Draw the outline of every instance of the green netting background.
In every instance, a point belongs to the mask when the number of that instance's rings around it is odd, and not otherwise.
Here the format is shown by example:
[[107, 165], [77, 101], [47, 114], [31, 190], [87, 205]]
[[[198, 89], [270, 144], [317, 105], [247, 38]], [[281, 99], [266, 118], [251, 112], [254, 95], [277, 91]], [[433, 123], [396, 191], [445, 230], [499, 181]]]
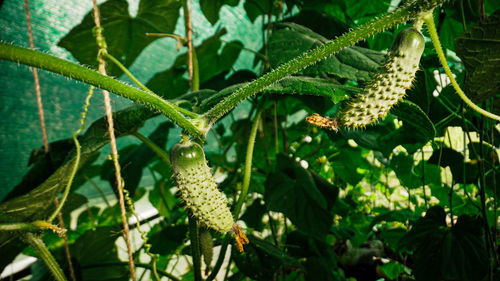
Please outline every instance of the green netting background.
[[[29, 168], [27, 165], [30, 153], [35, 148], [42, 146], [42, 137], [39, 121], [32, 73], [27, 66], [0, 60], [0, 201], [18, 183]], [[30, 0], [31, 19], [35, 44], [38, 50], [69, 60], [75, 61], [71, 54], [64, 49], [56, 46], [60, 39], [84, 18], [92, 7], [92, 0]], [[41, 89], [45, 113], [46, 124], [49, 141], [70, 138], [79, 125], [78, 121], [88, 87], [84, 84], [44, 71], [39, 71]], [[220, 19], [213, 27], [200, 12], [199, 1], [193, 0], [193, 17], [194, 41], [196, 45], [222, 27], [226, 28], [228, 33], [222, 38], [227, 41], [240, 40], [247, 49], [259, 50], [262, 44], [261, 21], [256, 20], [254, 24], [247, 18], [241, 3], [238, 7], [227, 9], [223, 7], [220, 12]], [[167, 38], [157, 40], [147, 47], [130, 68], [140, 81], [146, 82], [156, 73], [169, 68], [180, 53], [176, 49], [176, 41]], [[23, 0], [5, 0], [0, 2], [0, 40], [29, 48], [27, 27]], [[93, 99], [89, 114], [88, 125], [103, 115], [105, 109], [99, 91]], [[254, 55], [248, 52], [241, 52], [233, 70], [252, 69]], [[113, 95], [113, 103], [114, 111], [132, 104], [127, 100]], [[147, 122], [141, 132], [148, 133], [165, 117], [158, 117]], [[184, 34], [182, 11], [176, 26], [175, 34]], [[129, 0], [129, 11], [133, 16], [137, 11], [139, 0]], [[119, 139], [120, 146], [137, 141], [132, 138]], [[124, 76], [122, 80], [132, 83]]]

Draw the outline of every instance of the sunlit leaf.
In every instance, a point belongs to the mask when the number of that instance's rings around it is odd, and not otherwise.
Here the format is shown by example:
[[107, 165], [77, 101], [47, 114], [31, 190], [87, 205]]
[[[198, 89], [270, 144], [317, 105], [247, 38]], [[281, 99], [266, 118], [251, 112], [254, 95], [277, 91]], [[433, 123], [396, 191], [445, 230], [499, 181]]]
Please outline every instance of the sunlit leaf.
[[[147, 46], [159, 37], [146, 36], [146, 33], [172, 33], [178, 18], [180, 5], [179, 1], [171, 0], [162, 1], [146, 0], [140, 0], [139, 7], [136, 17], [132, 17], [129, 13], [127, 0], [109, 0], [99, 5], [101, 24], [106, 42], [108, 52], [120, 61], [125, 67], [129, 67], [135, 60], [146, 46]], [[84, 18], [81, 23], [72, 29], [59, 43], [60, 46], [66, 49], [81, 63], [97, 69], [97, 55], [98, 47], [94, 35], [93, 30], [95, 26], [93, 15], [93, 9]], [[115, 64], [107, 63], [107, 74], [114, 76], [118, 76], [123, 73]]]

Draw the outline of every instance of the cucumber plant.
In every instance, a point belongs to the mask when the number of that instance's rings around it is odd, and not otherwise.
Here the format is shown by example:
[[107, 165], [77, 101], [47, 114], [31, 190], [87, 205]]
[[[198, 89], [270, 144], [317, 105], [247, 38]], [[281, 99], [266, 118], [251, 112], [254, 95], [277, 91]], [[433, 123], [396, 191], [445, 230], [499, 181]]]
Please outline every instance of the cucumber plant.
[[[150, 145], [157, 154], [164, 153], [163, 161], [171, 163], [180, 194], [191, 215], [197, 220], [203, 228], [209, 228], [223, 234], [229, 233], [235, 237], [238, 251], [243, 251], [243, 245], [248, 243], [246, 236], [235, 222], [239, 217], [241, 206], [245, 201], [252, 172], [252, 158], [253, 148], [248, 150], [243, 181], [243, 187], [232, 214], [224, 196], [219, 190], [206, 160], [203, 145], [207, 133], [217, 121], [240, 102], [262, 91], [273, 92], [272, 88], [285, 77], [303, 69], [365, 38], [396, 24], [417, 18], [424, 13], [428, 14], [438, 5], [445, 1], [437, 0], [417, 0], [409, 1], [396, 10], [381, 17], [367, 22], [337, 38], [305, 53], [267, 73], [252, 82], [237, 86], [237, 90], [215, 93], [199, 93], [195, 91], [188, 94], [193, 99], [186, 98], [185, 104], [182, 100], [166, 100], [142, 85], [140, 90], [124, 84], [112, 78], [101, 75], [81, 66], [37, 52], [6, 44], [0, 42], [0, 58], [19, 62], [52, 71], [111, 91], [153, 108], [165, 115], [184, 130], [181, 141], [173, 146], [169, 155], [160, 148]], [[336, 117], [322, 117], [316, 114], [307, 118], [308, 122], [335, 131], [341, 126], [352, 128], [362, 128], [386, 116], [393, 106], [404, 97], [414, 78], [424, 46], [423, 37], [416, 28], [409, 28], [399, 34], [387, 56], [386, 61], [360, 94], [356, 95], [342, 107]], [[284, 199], [278, 198], [271, 204], [267, 201], [269, 194], [264, 195], [267, 206], [284, 209], [278, 211], [289, 217], [294, 226], [289, 228], [285, 217], [285, 236], [288, 230], [298, 230], [310, 235], [318, 228], [313, 223], [322, 219], [331, 220], [329, 212], [334, 200], [330, 198], [322, 199], [324, 192], [329, 192], [329, 183], [322, 182], [318, 179], [325, 176], [310, 175], [308, 169], [300, 170], [295, 166], [275, 175], [283, 179], [290, 179], [286, 183], [295, 182], [295, 178], [288, 174], [300, 174], [302, 183], [307, 183], [310, 189], [304, 191], [304, 201], [315, 199], [321, 208], [316, 209], [309, 229], [296, 222], [297, 217], [307, 212], [306, 208], [284, 208], [292, 205], [285, 199], [291, 194], [279, 193]], [[285, 253], [281, 256], [280, 242], [284, 241], [274, 237], [276, 248], [270, 247], [266, 241], [253, 238], [247, 255], [233, 255], [235, 260], [245, 256], [253, 257], [265, 250], [269, 250], [262, 255], [286, 261]], [[200, 238], [200, 246], [208, 269], [212, 255], [212, 240], [207, 229], [203, 229], [201, 235], [193, 235], [189, 238], [193, 242]], [[213, 107], [201, 109], [198, 113], [196, 105], [192, 108], [194, 112], [181, 107], [204, 99], [207, 98], [215, 100]], [[30, 222], [21, 229], [19, 225], [3, 225], [4, 230], [10, 231], [15, 228], [27, 232], [40, 229], [35, 222]], [[224, 244], [231, 235], [226, 235], [215, 267], [208, 279], [212, 281], [220, 268], [220, 260], [224, 260], [225, 249]], [[256, 99], [254, 110], [267, 112], [267, 106], [263, 100]], [[265, 117], [262, 122], [255, 122], [251, 135], [255, 138], [257, 126], [266, 127]], [[314, 243], [322, 243], [323, 236], [316, 234]], [[271, 226], [273, 236], [280, 236], [280, 229], [276, 230]], [[326, 162], [339, 154], [334, 151], [329, 158], [321, 158]], [[316, 77], [309, 77], [300, 82], [316, 81]], [[266, 154], [267, 165], [271, 166], [272, 158]], [[331, 230], [328, 224], [322, 231], [328, 234]], [[276, 153], [280, 142], [276, 136]], [[307, 258], [309, 265], [314, 264], [313, 259]], [[55, 193], [59, 192], [56, 184], [53, 189]], [[290, 269], [294, 270], [298, 268], [295, 263]], [[190, 220], [197, 232], [197, 225]], [[325, 94], [316, 94], [325, 97], [332, 97]], [[316, 185], [322, 189], [317, 192]], [[185, 220], [183, 212], [180, 219]], [[189, 228], [190, 234], [196, 232]], [[317, 152], [310, 151], [310, 156]], [[283, 141], [286, 150], [288, 145]], [[318, 150], [323, 148], [318, 144]], [[24, 217], [27, 221], [32, 218]], [[245, 215], [248, 208], [244, 208]], [[198, 249], [198, 245], [191, 248]], [[294, 201], [299, 202], [302, 198]]]

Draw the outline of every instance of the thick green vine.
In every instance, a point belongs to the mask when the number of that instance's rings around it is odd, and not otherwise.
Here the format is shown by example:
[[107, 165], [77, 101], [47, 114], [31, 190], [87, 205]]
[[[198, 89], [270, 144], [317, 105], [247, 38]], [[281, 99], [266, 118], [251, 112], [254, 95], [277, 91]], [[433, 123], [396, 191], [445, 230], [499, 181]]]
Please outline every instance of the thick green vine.
[[97, 87], [115, 93], [131, 100], [148, 106], [159, 111], [185, 130], [193, 136], [198, 137], [204, 136], [205, 132], [196, 127], [192, 122], [179, 113], [171, 103], [152, 93], [143, 91], [125, 84], [117, 80], [101, 74], [95, 71], [71, 62], [46, 54], [10, 44], [0, 42], [0, 59], [12, 61], [39, 68], [59, 74]]

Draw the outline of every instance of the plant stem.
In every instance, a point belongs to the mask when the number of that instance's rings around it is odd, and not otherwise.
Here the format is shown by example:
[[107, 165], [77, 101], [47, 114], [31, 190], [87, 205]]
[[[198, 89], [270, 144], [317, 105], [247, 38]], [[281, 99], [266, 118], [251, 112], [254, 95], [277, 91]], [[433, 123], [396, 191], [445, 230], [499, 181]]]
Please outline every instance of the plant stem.
[[201, 257], [200, 252], [198, 234], [199, 236], [198, 229], [198, 224], [195, 217], [191, 214], [189, 216], [189, 234], [191, 243], [192, 261], [193, 259], [194, 280], [196, 281], [200, 281], [202, 280], [201, 273]]
[[133, 82], [143, 90], [147, 92], [153, 93], [153, 92], [138, 80], [122, 63], [118, 61], [115, 57], [108, 53], [104, 53], [105, 58], [111, 61], [112, 62], [122, 70]]
[[256, 80], [242, 87], [204, 114], [209, 127], [225, 114], [241, 102], [251, 96], [261, 91], [265, 88], [281, 79], [298, 71], [370, 36], [394, 25], [411, 19], [416, 17], [423, 13], [431, 10], [446, 0], [417, 0], [409, 3], [390, 13], [361, 25], [352, 31], [345, 34], [311, 51], [306, 52], [298, 57], [288, 62], [283, 64], [276, 69], [262, 76]]
[[156, 95], [130, 86], [112, 78], [103, 75], [95, 71], [62, 59], [36, 51], [2, 42], [0, 42], [0, 59], [20, 63], [53, 72], [109, 91], [134, 101], [151, 107], [159, 111], [185, 130], [193, 136], [199, 138], [203, 136], [205, 132], [195, 126], [181, 114], [176, 110], [176, 106]]
[[55, 218], [61, 211], [69, 194], [70, 189], [75, 176], [80, 164], [81, 156], [81, 147], [77, 137], [83, 130], [85, 126], [85, 122], [87, 118], [88, 110], [89, 105], [90, 107], [90, 100], [93, 95], [93, 91], [94, 87], [90, 85], [81, 116], [80, 121], [80, 127], [74, 132], [73, 136], [73, 140], [75, 147], [75, 158], [74, 163], [61, 199], [60, 204], [58, 204], [53, 212], [48, 219], [48, 222], [52, 222]]
[[462, 100], [470, 107], [475, 111], [482, 115], [495, 120], [500, 121], [500, 116], [494, 114], [483, 109], [478, 106], [468, 98], [462, 90], [453, 76], [452, 72], [447, 63], [446, 58], [439, 39], [435, 25], [432, 12], [424, 14], [423, 19], [429, 32], [429, 34], [435, 49], [441, 64], [451, 83], [453, 87]]
[[244, 202], [245, 202], [248, 192], [251, 176], [252, 161], [255, 142], [258, 126], [263, 109], [260, 109], [257, 113], [254, 119], [250, 133], [246, 154], [243, 182], [242, 189], [233, 212], [234, 219], [238, 220], [239, 215]]
[[42, 228], [31, 223], [19, 222], [15, 222], [17, 223], [1, 223], [0, 226], [0, 232], [4, 231], [8, 232], [13, 231], [22, 231], [33, 232], [40, 231]]
[[62, 270], [59, 265], [54, 258], [41, 238], [29, 232], [24, 234], [24, 240], [36, 250], [40, 257], [45, 263], [57, 281], [66, 281], [66, 278]]

